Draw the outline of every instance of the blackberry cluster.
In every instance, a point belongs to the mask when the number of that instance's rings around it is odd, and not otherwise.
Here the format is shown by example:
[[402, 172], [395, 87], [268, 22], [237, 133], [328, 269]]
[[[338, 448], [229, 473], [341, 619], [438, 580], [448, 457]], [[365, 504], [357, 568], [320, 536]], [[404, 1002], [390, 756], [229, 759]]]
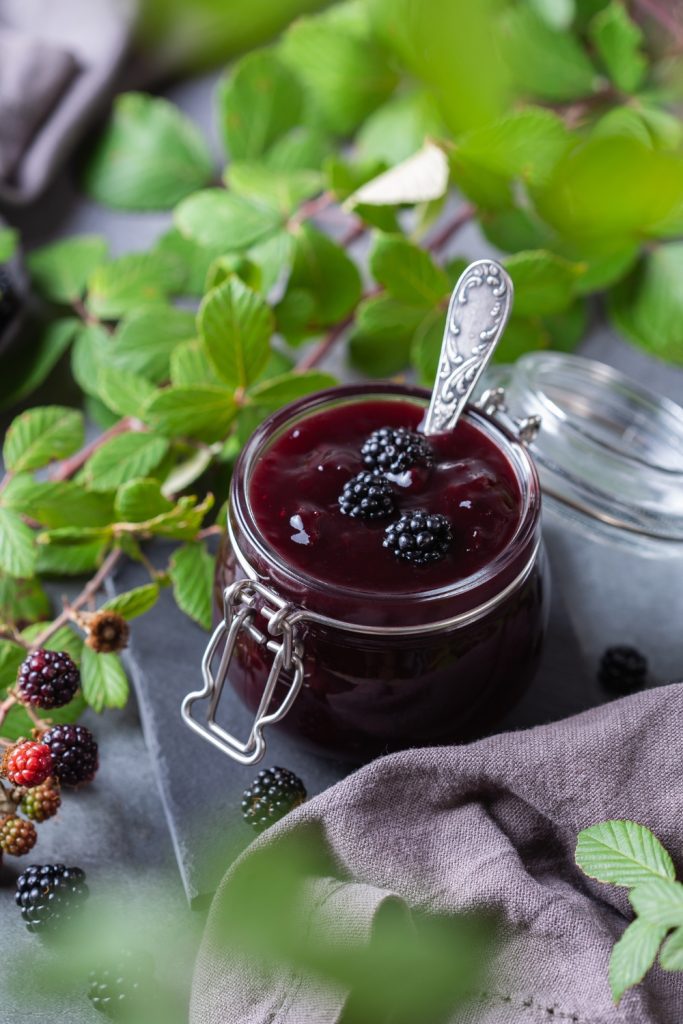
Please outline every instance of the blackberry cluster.
[[402, 473], [416, 465], [430, 466], [433, 461], [432, 451], [425, 437], [404, 427], [382, 427], [372, 433], [362, 446], [361, 453], [365, 465], [371, 469], [386, 473]]
[[49, 709], [61, 707], [69, 703], [80, 685], [80, 672], [68, 653], [39, 649], [28, 656], [19, 669], [18, 686], [23, 702], [44, 709]]
[[79, 867], [67, 867], [61, 863], [53, 865], [32, 865], [27, 868], [17, 881], [15, 900], [29, 931], [36, 933], [51, 931], [73, 918], [89, 894], [85, 874]]
[[391, 514], [395, 508], [395, 500], [389, 481], [381, 474], [365, 471], [358, 474], [345, 484], [342, 493], [338, 499], [340, 510], [345, 515], [367, 519], [383, 518]]
[[244, 793], [241, 806], [244, 820], [260, 833], [305, 801], [307, 796], [306, 790], [300, 778], [292, 772], [283, 768], [276, 767], [262, 770], [252, 784]]
[[92, 781], [99, 767], [98, 746], [92, 734], [86, 727], [80, 725], [62, 724], [53, 727], [42, 735], [42, 742], [51, 750], [53, 762], [53, 772], [63, 785], [76, 786]]
[[95, 1010], [112, 1020], [129, 1019], [132, 1012], [142, 1009], [151, 995], [153, 966], [151, 957], [128, 950], [121, 952], [116, 961], [104, 968], [92, 971], [89, 978], [88, 997]]
[[416, 565], [423, 565], [441, 558], [446, 554], [453, 538], [449, 520], [443, 515], [420, 510], [414, 510], [405, 513], [386, 529], [383, 546], [392, 551], [395, 556]]
[[603, 655], [599, 666], [598, 679], [604, 689], [613, 694], [621, 696], [631, 694], [645, 687], [648, 680], [648, 661], [636, 648], [625, 645], [619, 645], [608, 648]]
[[19, 300], [9, 273], [5, 267], [0, 266], [0, 334], [10, 324], [19, 308]]

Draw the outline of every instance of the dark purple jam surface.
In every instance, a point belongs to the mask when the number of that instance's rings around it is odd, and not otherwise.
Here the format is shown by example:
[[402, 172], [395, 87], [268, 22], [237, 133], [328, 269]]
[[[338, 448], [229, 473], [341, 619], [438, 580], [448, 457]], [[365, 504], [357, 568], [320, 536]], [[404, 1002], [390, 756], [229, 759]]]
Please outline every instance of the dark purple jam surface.
[[[455, 432], [430, 438], [435, 464], [429, 469], [419, 466], [391, 479], [397, 499], [397, 512], [387, 519], [367, 521], [342, 515], [337, 502], [345, 482], [364, 468], [359, 449], [374, 430], [384, 426], [418, 428], [424, 409], [409, 401], [375, 399], [338, 405], [306, 416], [280, 435], [254, 466], [250, 487], [250, 501], [255, 522], [270, 546], [288, 563], [308, 575], [330, 585], [383, 594], [419, 593], [459, 583], [485, 567], [506, 547], [515, 532], [521, 515], [521, 495], [513, 468], [492, 441], [472, 424], [462, 421]], [[382, 546], [385, 527], [403, 512], [418, 508], [443, 514], [449, 518], [455, 538], [445, 558], [420, 567], [401, 560]]]

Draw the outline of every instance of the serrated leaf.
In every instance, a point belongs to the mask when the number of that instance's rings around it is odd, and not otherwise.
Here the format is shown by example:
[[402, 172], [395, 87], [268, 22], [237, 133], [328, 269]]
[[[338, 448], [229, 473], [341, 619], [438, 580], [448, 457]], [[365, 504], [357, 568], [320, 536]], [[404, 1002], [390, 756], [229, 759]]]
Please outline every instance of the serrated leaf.
[[61, 240], [33, 251], [26, 259], [33, 281], [42, 295], [53, 301], [66, 304], [74, 302], [82, 297], [91, 273], [107, 259], [108, 248], [106, 240], [100, 235], [81, 235]]
[[522, 252], [510, 257], [504, 263], [511, 277], [515, 290], [514, 308], [516, 315], [522, 316], [527, 315], [539, 316], [560, 312], [567, 308], [573, 297], [575, 285], [581, 274], [583, 268], [577, 264], [573, 264], [545, 250]]
[[314, 370], [309, 371], [285, 373], [260, 383], [251, 388], [248, 393], [251, 400], [260, 407], [269, 408], [278, 408], [301, 397], [337, 385], [337, 380], [330, 373]]
[[204, 517], [214, 504], [213, 495], [209, 493], [198, 505], [195, 496], [187, 496], [181, 497], [170, 511], [155, 517], [145, 523], [145, 528], [150, 534], [158, 536], [181, 540], [192, 540], [201, 527]]
[[116, 516], [119, 522], [142, 522], [156, 517], [172, 510], [173, 506], [162, 494], [160, 481], [154, 479], [142, 478], [128, 481], [120, 486], [116, 494], [115, 505]]
[[443, 150], [432, 142], [427, 142], [418, 152], [363, 185], [348, 198], [345, 205], [351, 207], [361, 204], [374, 205], [395, 205], [420, 203], [438, 199], [446, 194], [449, 178], [449, 167], [448, 160]]
[[14, 419], [7, 432], [3, 447], [3, 458], [7, 469], [15, 473], [39, 468], [54, 460], [65, 458], [82, 446], [84, 438], [84, 426], [82, 414], [76, 410], [60, 406], [43, 406], [28, 410]]
[[[9, 623], [19, 623], [23, 624], [45, 618], [50, 614], [51, 610], [50, 600], [43, 588], [38, 578], [19, 579], [0, 573], [0, 622]], [[41, 572], [39, 563], [36, 567], [37, 574]]]
[[146, 407], [143, 413], [146, 422], [171, 439], [180, 436], [196, 437], [209, 443], [224, 438], [236, 413], [236, 407], [232, 393], [225, 387], [196, 386], [192, 387], [172, 387], [158, 392], [154, 398]]
[[370, 256], [370, 269], [376, 281], [385, 287], [390, 294], [407, 305], [413, 305], [423, 308], [430, 308], [442, 302], [449, 292], [449, 281], [444, 271], [434, 263], [430, 255], [400, 235], [379, 234], [376, 238]]
[[662, 948], [660, 956], [660, 964], [663, 969], [669, 971], [683, 971], [683, 928], [679, 927], [673, 933], [667, 940]]
[[374, 377], [386, 377], [403, 370], [409, 363], [413, 337], [425, 315], [424, 308], [407, 305], [392, 296], [384, 294], [365, 299], [358, 308], [355, 323], [349, 342], [349, 353], [352, 364], [368, 375]]
[[16, 682], [19, 667], [22, 663], [26, 656], [26, 649], [19, 644], [8, 640], [2, 639], [0, 642], [0, 696], [4, 695]]
[[194, 316], [189, 311], [170, 307], [166, 307], [132, 314], [122, 322], [113, 338], [108, 356], [108, 363], [116, 368], [138, 374], [156, 383], [168, 379], [171, 354], [179, 343], [193, 338], [195, 334]]
[[596, 880], [622, 886], [632, 887], [657, 877], [675, 879], [675, 870], [670, 855], [650, 830], [644, 826], [631, 821], [614, 820], [596, 824], [579, 833], [576, 850], [576, 862], [585, 873]]
[[184, 544], [173, 554], [169, 572], [172, 581], [175, 600], [181, 610], [206, 630], [212, 629], [212, 592], [215, 563], [213, 558], [208, 553], [204, 545], [200, 543]]
[[36, 572], [42, 576], [76, 576], [93, 572], [101, 565], [108, 548], [108, 543], [103, 540], [89, 540], [85, 542], [68, 545], [39, 545]]
[[112, 522], [113, 506], [110, 498], [104, 495], [90, 492], [74, 481], [38, 481], [28, 475], [15, 478], [5, 490], [2, 503], [8, 508], [27, 516], [44, 526], [52, 528], [64, 526], [101, 526]]
[[642, 980], [646, 973], [653, 965], [666, 930], [637, 919], [630, 924], [614, 947], [610, 958], [609, 973], [610, 986], [615, 1003], [619, 1002], [625, 991]]
[[637, 886], [629, 893], [629, 899], [636, 914], [650, 924], [671, 928], [683, 926], [683, 885], [679, 882], [657, 878]]
[[242, 253], [223, 254], [213, 261], [207, 273], [205, 287], [207, 292], [218, 286], [232, 276], [237, 276], [250, 288], [255, 291], [262, 291], [262, 276], [261, 269], [257, 264]]
[[589, 28], [589, 35], [611, 79], [618, 88], [626, 92], [633, 92], [639, 88], [647, 71], [647, 60], [641, 49], [644, 42], [644, 35], [640, 28], [630, 17], [623, 3], [618, 0], [614, 0], [598, 13], [591, 22]]
[[301, 122], [304, 98], [303, 90], [296, 76], [282, 62], [271, 49], [248, 54], [234, 65], [229, 75], [220, 82], [217, 95], [219, 123], [231, 160], [249, 159], [263, 155], [275, 141]]
[[205, 141], [192, 121], [167, 100], [141, 93], [132, 92], [121, 95], [115, 100], [113, 116], [90, 159], [85, 173], [85, 187], [91, 196], [104, 204], [118, 209], [141, 210], [168, 209], [184, 197], [207, 183], [213, 174], [213, 161]]
[[147, 432], [127, 432], [111, 438], [95, 451], [85, 464], [83, 471], [83, 480], [90, 489], [98, 491], [113, 490], [130, 479], [147, 475], [158, 466], [168, 450], [169, 444], [167, 439], [156, 434]]
[[181, 275], [176, 257], [158, 250], [128, 254], [96, 268], [89, 278], [87, 304], [90, 311], [101, 320], [116, 319], [127, 314], [162, 304], [168, 295], [175, 291]]
[[98, 377], [100, 368], [105, 365], [111, 354], [111, 340], [104, 328], [96, 324], [85, 324], [78, 329], [71, 354], [71, 367], [72, 373], [77, 383], [88, 396], [93, 397], [97, 396]]
[[181, 234], [177, 228], [170, 228], [156, 243], [155, 250], [174, 260], [179, 268], [179, 278], [174, 289], [179, 294], [200, 297], [204, 294], [204, 284], [208, 270], [214, 260], [223, 253], [223, 246], [205, 247]]
[[255, 161], [238, 161], [230, 164], [226, 172], [226, 182], [233, 191], [253, 200], [271, 206], [281, 214], [283, 218], [288, 217], [306, 200], [316, 195], [321, 191], [323, 180], [321, 172], [309, 169], [289, 171], [282, 171]]
[[294, 239], [289, 231], [281, 230], [270, 236], [266, 239], [249, 248], [248, 257], [261, 269], [261, 292], [267, 296], [276, 287], [280, 281], [284, 281], [290, 269], [294, 253]]
[[274, 234], [283, 224], [282, 215], [271, 207], [253, 201], [231, 192], [216, 188], [195, 192], [177, 206], [174, 213], [175, 223], [182, 234], [201, 245], [209, 247], [219, 247], [225, 252], [244, 250]]
[[155, 583], [149, 583], [119, 594], [107, 601], [101, 606], [101, 610], [115, 612], [127, 620], [140, 616], [152, 608], [155, 604], [159, 595], [159, 585]]
[[79, 545], [86, 542], [95, 541], [107, 542], [113, 540], [113, 529], [110, 525], [102, 527], [61, 527], [40, 532], [36, 538], [38, 545], [49, 545], [53, 544], [64, 545]]
[[232, 388], [247, 387], [256, 379], [267, 363], [270, 349], [270, 338], [274, 329], [272, 314], [268, 306], [258, 294], [247, 287], [239, 278], [233, 277], [211, 291], [203, 301], [198, 314], [198, 326], [210, 359], [221, 379]]
[[446, 131], [435, 104], [433, 96], [426, 89], [416, 89], [393, 96], [365, 120], [356, 138], [357, 148], [362, 160], [382, 160], [390, 167], [406, 159], [421, 148], [428, 137], [437, 138], [445, 136]]
[[210, 361], [202, 339], [194, 339], [176, 346], [171, 356], [170, 367], [170, 374], [172, 385], [180, 387], [211, 385], [220, 386], [221, 382]]
[[8, 263], [13, 257], [17, 248], [19, 236], [17, 230], [7, 227], [2, 227], [0, 230], [0, 263]]
[[554, 29], [528, 7], [517, 7], [507, 10], [500, 16], [503, 35], [503, 55], [512, 73], [515, 83], [522, 92], [528, 93], [537, 98], [562, 102], [589, 95], [598, 84], [598, 76], [588, 56], [578, 40], [572, 33]]
[[101, 366], [98, 373], [97, 384], [98, 395], [107, 407], [120, 416], [138, 417], [141, 409], [154, 393], [154, 386], [143, 376], [118, 367]]
[[97, 653], [87, 646], [84, 646], [81, 661], [81, 689], [86, 702], [98, 713], [106, 708], [124, 708], [129, 695], [129, 684], [119, 656], [114, 653]]
[[519, 177], [533, 184], [545, 180], [558, 160], [572, 145], [571, 136], [561, 118], [552, 112], [538, 108], [530, 107], [522, 111], [511, 114], [495, 123], [468, 133], [458, 143], [459, 158], [469, 161], [471, 165], [510, 179]]
[[634, 270], [613, 289], [610, 295], [609, 311], [614, 326], [631, 341], [658, 357], [683, 365], [683, 298], [679, 286], [683, 269], [683, 243], [669, 243], [658, 247], [643, 257]]
[[3, 352], [3, 373], [0, 382], [0, 408], [11, 406], [29, 395], [44, 382], [71, 344], [80, 326], [79, 319], [69, 317], [52, 322], [33, 338], [27, 339], [19, 346], [12, 346], [8, 352]]
[[361, 281], [357, 267], [341, 246], [309, 224], [304, 224], [296, 236], [294, 261], [285, 296], [285, 301], [294, 293], [305, 295], [308, 309], [300, 337], [287, 335], [288, 339], [295, 342], [302, 337], [337, 323], [351, 312], [361, 297]]
[[0, 570], [12, 577], [25, 578], [34, 576], [36, 560], [36, 551], [35, 538], [32, 530], [26, 526], [18, 514], [5, 508], [0, 507]]

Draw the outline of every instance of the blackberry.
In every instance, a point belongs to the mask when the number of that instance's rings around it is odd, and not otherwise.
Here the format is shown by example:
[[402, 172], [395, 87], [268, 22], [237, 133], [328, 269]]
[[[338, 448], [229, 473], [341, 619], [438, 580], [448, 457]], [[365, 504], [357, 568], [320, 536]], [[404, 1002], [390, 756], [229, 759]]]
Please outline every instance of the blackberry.
[[389, 481], [381, 474], [364, 471], [358, 474], [345, 484], [342, 493], [338, 499], [339, 506], [342, 513], [349, 516], [367, 519], [382, 518], [391, 514], [395, 508], [395, 500]]
[[444, 558], [453, 539], [450, 521], [443, 515], [422, 510], [414, 510], [405, 513], [385, 530], [384, 547], [392, 551], [395, 556], [416, 565], [422, 565]]
[[625, 645], [619, 645], [608, 648], [604, 653], [601, 659], [597, 678], [605, 690], [616, 695], [628, 695], [641, 689], [647, 684], [648, 676], [648, 661], [636, 648]]
[[365, 465], [371, 469], [376, 469], [384, 472], [401, 473], [416, 465], [430, 466], [433, 461], [432, 451], [425, 437], [405, 428], [382, 427], [372, 433], [362, 446], [361, 453]]
[[125, 949], [110, 965], [90, 973], [87, 996], [94, 1008], [111, 1020], [130, 1019], [132, 1013], [139, 1011], [150, 1002], [152, 984], [153, 962], [151, 956]]
[[63, 923], [70, 920], [80, 908], [88, 895], [85, 873], [79, 867], [66, 867], [62, 863], [51, 865], [32, 865], [27, 868], [17, 881], [15, 900], [29, 931], [39, 933], [53, 930]]
[[31, 820], [40, 823], [54, 816], [57, 812], [61, 804], [60, 784], [56, 778], [50, 777], [40, 785], [29, 790], [22, 796], [20, 807], [25, 816]]
[[19, 669], [18, 686], [23, 702], [44, 709], [50, 709], [64, 706], [71, 701], [80, 683], [80, 672], [68, 653], [40, 649], [28, 655]]
[[0, 818], [0, 851], [13, 856], [21, 856], [29, 852], [37, 842], [37, 833], [33, 823], [14, 815], [7, 815]]
[[301, 779], [291, 771], [278, 767], [261, 770], [251, 786], [245, 790], [241, 805], [244, 820], [260, 833], [305, 801], [307, 794]]
[[42, 735], [42, 742], [48, 746], [52, 753], [54, 768], [53, 772], [63, 785], [75, 786], [92, 781], [99, 767], [98, 754], [98, 746], [92, 734], [86, 727], [80, 725], [62, 724], [53, 727]]
[[10, 275], [5, 267], [0, 266], [0, 333], [10, 324], [18, 310], [19, 306], [19, 300]]

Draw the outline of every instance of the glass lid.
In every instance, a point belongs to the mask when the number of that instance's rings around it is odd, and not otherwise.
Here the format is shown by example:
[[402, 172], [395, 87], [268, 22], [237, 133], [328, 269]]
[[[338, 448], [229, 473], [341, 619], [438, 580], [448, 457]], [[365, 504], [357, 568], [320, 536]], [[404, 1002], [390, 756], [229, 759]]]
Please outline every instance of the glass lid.
[[608, 524], [654, 537], [683, 541], [683, 407], [660, 396], [611, 367], [583, 357], [554, 352], [528, 354], [513, 365], [492, 368], [485, 384], [505, 387], [507, 411], [516, 419], [536, 414], [541, 416], [541, 428], [530, 448], [538, 466], [543, 490], [557, 499]]

